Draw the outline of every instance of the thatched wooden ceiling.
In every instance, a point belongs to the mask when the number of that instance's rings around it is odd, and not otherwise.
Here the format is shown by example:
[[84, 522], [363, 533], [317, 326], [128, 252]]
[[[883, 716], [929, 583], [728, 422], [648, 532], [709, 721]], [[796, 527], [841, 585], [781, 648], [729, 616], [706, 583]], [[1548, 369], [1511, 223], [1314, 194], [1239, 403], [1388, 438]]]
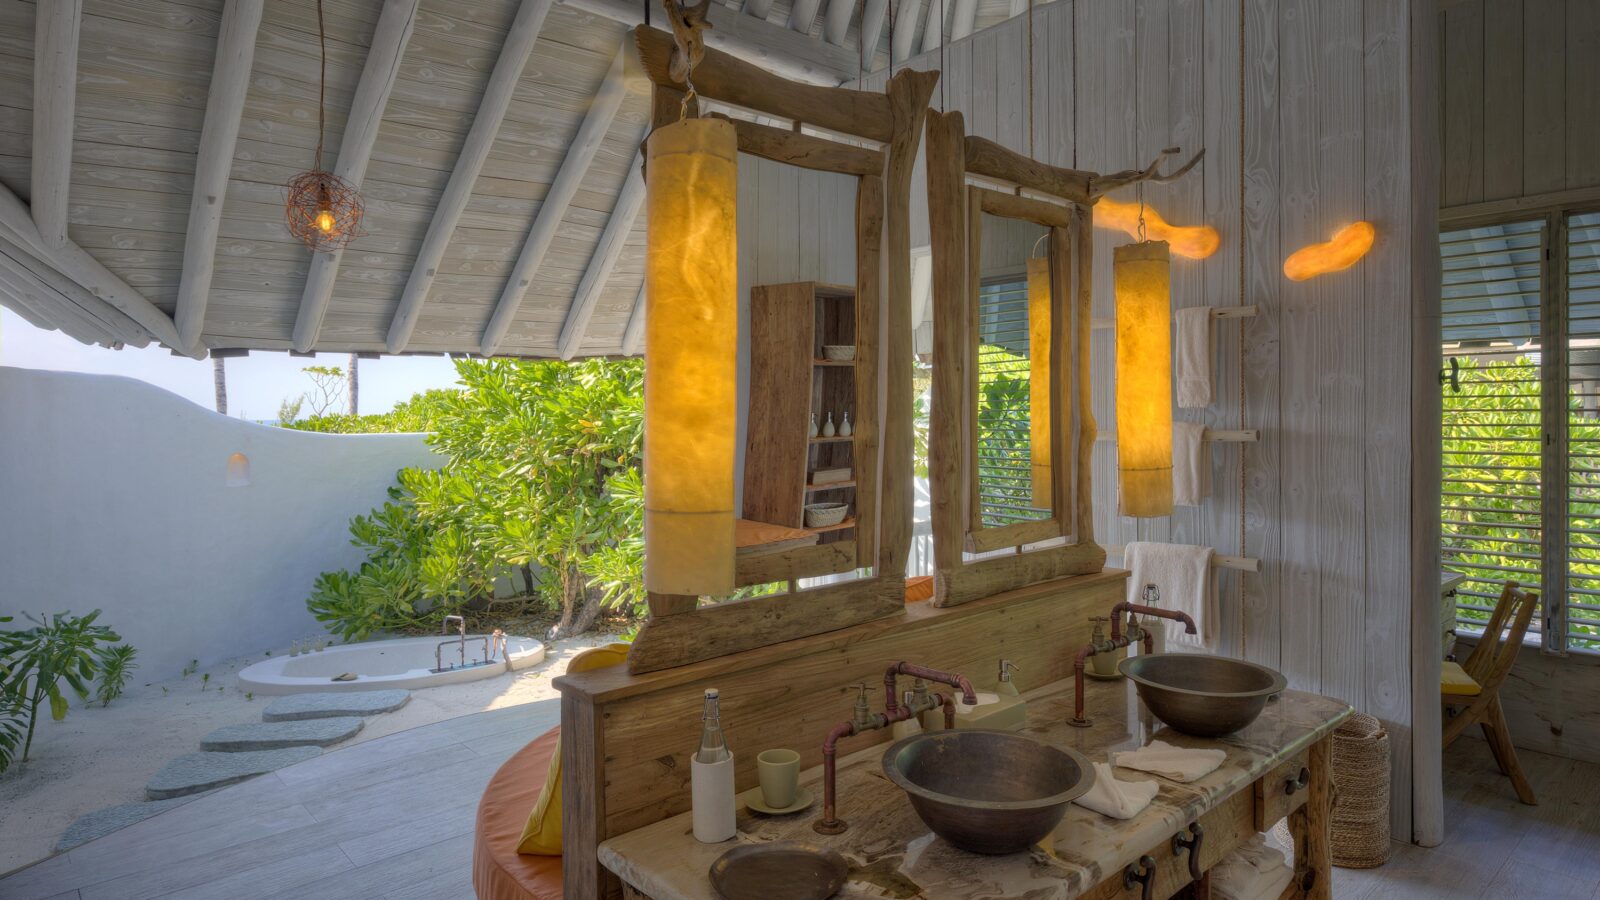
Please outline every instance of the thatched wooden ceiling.
[[[624, 61], [624, 31], [643, 16], [642, 3], [623, 0], [324, 0], [327, 63], [325, 166], [358, 182], [366, 203], [365, 234], [341, 254], [312, 254], [290, 236], [283, 222], [284, 182], [311, 167], [317, 142], [318, 34], [316, 0], [0, 0], [0, 301], [34, 322], [94, 344], [165, 345], [190, 356], [251, 350], [497, 354], [536, 357], [632, 354], [639, 348], [643, 247], [642, 189], [635, 155], [649, 115], [644, 83]], [[834, 84], [1022, 10], [1010, 0], [827, 0], [734, 0], [713, 9], [712, 43], [791, 77]], [[864, 30], [872, 64], [857, 59]]]

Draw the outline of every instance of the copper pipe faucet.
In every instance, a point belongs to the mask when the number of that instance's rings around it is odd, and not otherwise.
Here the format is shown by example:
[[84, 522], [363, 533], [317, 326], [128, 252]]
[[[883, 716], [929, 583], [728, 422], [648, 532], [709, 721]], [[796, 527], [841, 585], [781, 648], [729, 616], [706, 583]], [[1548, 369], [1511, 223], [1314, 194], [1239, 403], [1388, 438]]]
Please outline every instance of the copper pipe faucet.
[[[1184, 623], [1187, 634], [1197, 634], [1196, 625], [1187, 613], [1122, 600], [1113, 607], [1110, 614], [1111, 639], [1099, 642], [1091, 641], [1078, 651], [1074, 661], [1074, 678], [1075, 696], [1074, 715], [1068, 723], [1076, 727], [1089, 727], [1093, 722], [1086, 716], [1084, 696], [1086, 663], [1089, 657], [1105, 653], [1140, 642], [1144, 654], [1152, 654], [1154, 632], [1144, 627], [1137, 618], [1138, 614]], [[1159, 596], [1152, 585], [1147, 585], [1146, 596]], [[1125, 611], [1127, 615], [1126, 631], [1121, 626], [1120, 617]]]
[[[828, 734], [823, 745], [824, 810], [822, 818], [813, 823], [813, 829], [822, 834], [835, 835], [846, 831], [848, 824], [836, 816], [836, 751], [839, 740], [868, 731], [882, 729], [913, 718], [928, 710], [943, 707], [946, 730], [955, 727], [955, 699], [940, 693], [929, 693], [924, 682], [931, 681], [950, 685], [962, 690], [963, 700], [969, 705], [976, 705], [976, 695], [969, 680], [960, 675], [942, 672], [902, 661], [890, 666], [885, 673], [885, 712], [872, 714], [866, 699], [867, 687], [864, 683], [857, 685], [859, 692], [852, 719], [838, 724]], [[903, 705], [897, 698], [897, 677], [902, 674], [911, 675], [918, 679]]]

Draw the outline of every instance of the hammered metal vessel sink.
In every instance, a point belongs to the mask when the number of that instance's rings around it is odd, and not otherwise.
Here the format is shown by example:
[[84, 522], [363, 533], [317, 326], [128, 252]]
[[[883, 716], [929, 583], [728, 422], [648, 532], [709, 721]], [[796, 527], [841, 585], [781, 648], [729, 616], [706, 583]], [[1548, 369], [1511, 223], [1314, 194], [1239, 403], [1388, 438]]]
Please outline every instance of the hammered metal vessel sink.
[[934, 832], [959, 848], [983, 854], [1001, 854], [1024, 850], [1051, 832], [1063, 817], [1070, 802], [1088, 791], [1095, 781], [1094, 769], [1083, 755], [1025, 734], [981, 729], [962, 729], [914, 734], [891, 745], [882, 759], [887, 778], [906, 792], [920, 818]]
[[1281, 673], [1267, 667], [1233, 658], [1196, 654], [1163, 653], [1130, 657], [1121, 661], [1117, 669], [1134, 682], [1140, 698], [1157, 718], [1178, 731], [1201, 737], [1218, 737], [1235, 732], [1251, 724], [1260, 714], [1270, 696], [1282, 692], [1286, 686], [1286, 679]]

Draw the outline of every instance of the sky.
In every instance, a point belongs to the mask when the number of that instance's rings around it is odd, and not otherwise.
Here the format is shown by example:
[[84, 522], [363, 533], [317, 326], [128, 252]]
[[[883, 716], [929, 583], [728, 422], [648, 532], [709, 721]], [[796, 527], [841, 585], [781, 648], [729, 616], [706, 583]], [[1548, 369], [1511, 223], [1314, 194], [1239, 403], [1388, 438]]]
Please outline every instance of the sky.
[[[128, 376], [153, 384], [210, 409], [214, 407], [212, 361], [177, 356], [153, 343], [145, 348], [110, 349], [81, 343], [57, 331], [40, 330], [7, 309], [0, 308], [0, 365], [28, 368]], [[275, 420], [281, 402], [311, 390], [311, 380], [301, 370], [308, 365], [346, 366], [347, 354], [319, 354], [316, 358], [291, 356], [281, 351], [255, 351], [247, 356], [226, 359], [229, 416], [253, 420]], [[443, 357], [386, 357], [360, 361], [359, 412], [366, 414], [387, 412], [397, 403], [430, 388], [452, 386], [455, 382], [454, 363]]]

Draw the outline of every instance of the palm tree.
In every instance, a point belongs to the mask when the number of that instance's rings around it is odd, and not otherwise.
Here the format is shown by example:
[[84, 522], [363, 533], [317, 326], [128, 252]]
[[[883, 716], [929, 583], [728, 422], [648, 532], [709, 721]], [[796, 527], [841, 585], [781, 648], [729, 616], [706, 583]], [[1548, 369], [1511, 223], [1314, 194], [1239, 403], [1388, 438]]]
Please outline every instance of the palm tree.
[[215, 401], [216, 412], [227, 416], [227, 393], [225, 369], [225, 358], [212, 355]]

